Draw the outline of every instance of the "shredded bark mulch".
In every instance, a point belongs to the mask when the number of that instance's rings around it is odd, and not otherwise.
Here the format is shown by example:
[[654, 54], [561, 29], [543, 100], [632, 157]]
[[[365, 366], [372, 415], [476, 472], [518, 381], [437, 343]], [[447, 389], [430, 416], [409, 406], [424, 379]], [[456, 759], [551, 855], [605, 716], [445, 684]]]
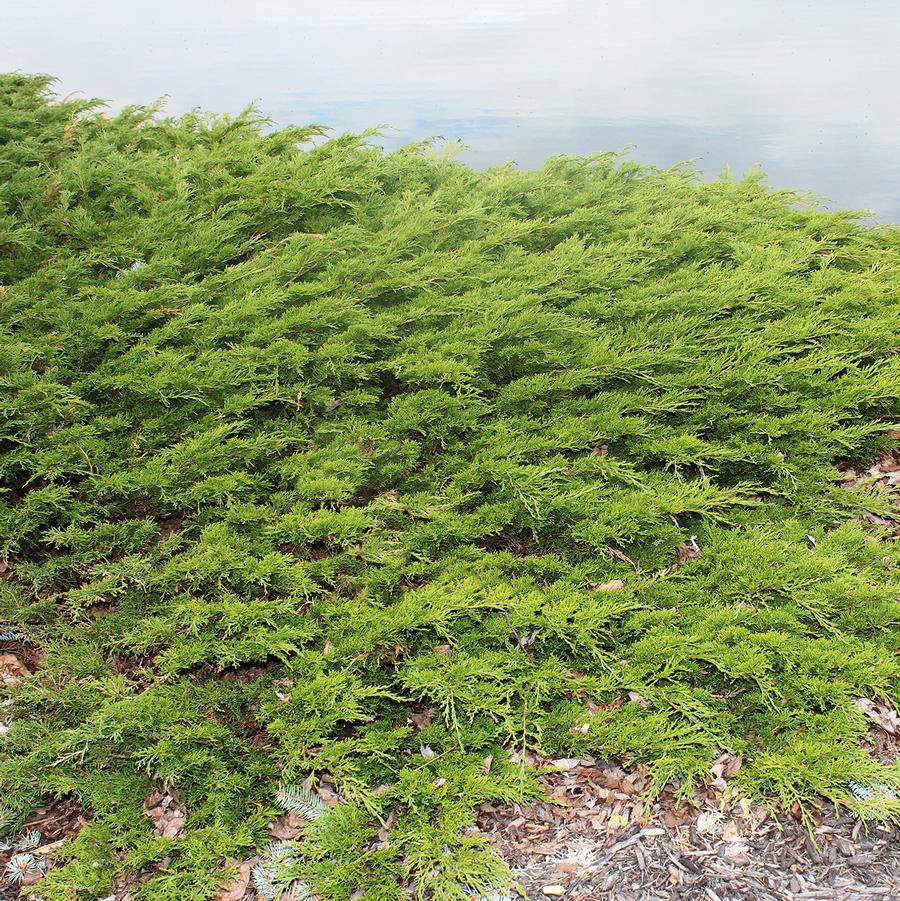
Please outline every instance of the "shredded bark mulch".
[[543, 761], [562, 770], [540, 777], [549, 799], [531, 805], [487, 806], [481, 809], [477, 831], [491, 841], [509, 865], [528, 899], [562, 898], [571, 901], [681, 899], [708, 899], [712, 901], [783, 901], [789, 899], [867, 899], [900, 897], [900, 829], [890, 824], [867, 824], [826, 804], [813, 813], [813, 822], [805, 826], [797, 816], [774, 816], [763, 807], [737, 796], [726, 780], [738, 761], [725, 758], [719, 765], [718, 785], [725, 783], [724, 791], [712, 785], [695, 797], [696, 805], [678, 804], [669, 788], [649, 806], [642, 798], [648, 775], [640, 768], [629, 770], [594, 759]]

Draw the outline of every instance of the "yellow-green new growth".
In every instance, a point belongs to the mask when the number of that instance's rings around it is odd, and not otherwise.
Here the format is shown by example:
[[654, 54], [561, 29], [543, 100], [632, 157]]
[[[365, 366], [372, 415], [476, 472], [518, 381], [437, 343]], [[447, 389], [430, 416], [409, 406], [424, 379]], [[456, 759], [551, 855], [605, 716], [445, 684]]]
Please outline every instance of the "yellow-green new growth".
[[[553, 159], [534, 173], [507, 167], [478, 172], [417, 145], [388, 155], [360, 135], [329, 138], [318, 128], [272, 130], [258, 115], [164, 117], [153, 107], [102, 116], [93, 103], [53, 98], [48, 79], [0, 76], [0, 636], [36, 657], [35, 677], [2, 688], [14, 701], [0, 759], [0, 785], [13, 824], [53, 797], [71, 797], [90, 820], [40, 885], [48, 901], [109, 895], [115, 882], [140, 880], [142, 901], [215, 898], [226, 869], [266, 848], [281, 799], [307, 820], [282, 875], [326, 900], [461, 899], [508, 884], [505, 867], [470, 829], [479, 804], [527, 799], [537, 791], [522, 748], [556, 757], [613, 756], [650, 767], [653, 793], [671, 780], [687, 800], [722, 752], [742, 755], [738, 789], [784, 808], [830, 797], [867, 816], [897, 817], [900, 774], [860, 746], [870, 722], [854, 700], [898, 701], [898, 549], [859, 514], [895, 521], [887, 496], [840, 486], [835, 462], [865, 463], [896, 446], [900, 407], [900, 235], [766, 189], [759, 176], [702, 183], [688, 167], [654, 171], [611, 154]], [[142, 805], [164, 783], [186, 813], [183, 835], [159, 838]], [[326, 786], [341, 802], [328, 809], [290, 785]], [[865, 801], [852, 785], [885, 787]]]

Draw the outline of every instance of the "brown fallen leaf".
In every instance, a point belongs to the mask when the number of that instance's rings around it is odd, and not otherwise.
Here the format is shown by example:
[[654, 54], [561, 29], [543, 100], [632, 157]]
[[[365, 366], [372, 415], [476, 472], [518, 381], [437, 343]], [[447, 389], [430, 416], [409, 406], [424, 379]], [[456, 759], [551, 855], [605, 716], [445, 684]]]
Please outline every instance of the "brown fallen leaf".
[[144, 813], [155, 822], [155, 835], [164, 838], [177, 838], [184, 834], [186, 812], [180, 804], [175, 790], [165, 791], [157, 789], [150, 796], [144, 804]]
[[45, 874], [41, 869], [37, 869], [25, 875], [21, 880], [20, 885], [24, 887], [29, 887], [35, 885], [43, 879]]
[[900, 736], [900, 715], [886, 702], [878, 702], [865, 698], [856, 698], [853, 703], [874, 722], [887, 733], [896, 736]]
[[698, 559], [701, 555], [701, 549], [697, 543], [696, 536], [691, 536], [688, 542], [687, 542], [676, 550], [676, 559], [678, 563], [682, 563]]
[[427, 707], [419, 711], [414, 712], [407, 718], [407, 724], [414, 726], [418, 731], [431, 724], [437, 710], [433, 707]]
[[892, 453], [888, 452], [879, 458], [879, 468], [884, 472], [896, 472], [900, 471], [900, 457], [896, 456]]
[[216, 897], [216, 901], [242, 901], [248, 889], [253, 868], [258, 858], [254, 858], [240, 864], [239, 870], [237, 875], [220, 885]]
[[300, 833], [303, 827], [303, 821], [298, 817], [291, 813], [287, 813], [278, 817], [268, 825], [268, 833], [270, 837], [276, 840], [283, 841], [295, 839]]
[[579, 766], [580, 762], [578, 758], [557, 758], [550, 761], [553, 767], [563, 771], [567, 771], [572, 770]]
[[741, 755], [733, 755], [726, 753], [720, 756], [710, 767], [710, 771], [714, 777], [711, 783], [712, 786], [722, 791], [726, 790], [727, 784], [726, 780], [735, 775], [740, 769], [744, 760]]
[[15, 654], [9, 653], [0, 654], [0, 680], [4, 684], [12, 684], [32, 675], [22, 662]]
[[608, 712], [616, 710], [624, 703], [624, 696], [617, 696], [612, 702], [604, 704], [598, 704], [588, 697], [586, 703], [587, 710], [591, 715], [595, 715], [601, 712]]
[[331, 807], [344, 802], [345, 799], [340, 796], [337, 792], [329, 788], [324, 783], [320, 782], [315, 791], [327, 806]]
[[625, 582], [620, 579], [614, 579], [607, 582], [599, 584], [595, 583], [589, 583], [588, 587], [590, 590], [603, 591], [614, 591], [623, 589], [625, 586]]

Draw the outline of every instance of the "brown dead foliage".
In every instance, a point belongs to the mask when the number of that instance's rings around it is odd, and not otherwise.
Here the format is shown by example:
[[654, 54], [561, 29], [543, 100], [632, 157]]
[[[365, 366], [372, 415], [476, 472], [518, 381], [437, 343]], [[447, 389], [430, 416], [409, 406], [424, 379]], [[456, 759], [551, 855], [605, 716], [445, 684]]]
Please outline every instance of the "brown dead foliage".
[[678, 564], [681, 564], [699, 559], [702, 553], [701, 549], [696, 540], [696, 536], [691, 536], [688, 542], [681, 546], [676, 551], [676, 560]]
[[0, 656], [0, 682], [5, 685], [10, 685], [20, 681], [32, 675], [31, 671], [26, 667], [22, 661], [17, 655], [10, 653], [2, 653]]
[[884, 732], [895, 737], [900, 737], [900, 716], [890, 703], [886, 701], [875, 701], [865, 698], [857, 698], [854, 702], [856, 706]]
[[41, 665], [43, 661], [43, 652], [39, 645], [29, 633], [7, 623], [0, 623], [0, 627], [16, 634], [15, 640], [0, 640], [0, 679], [6, 684], [11, 684], [33, 674]]
[[874, 757], [886, 765], [893, 766], [900, 763], [900, 715], [887, 700], [875, 701], [864, 698], [857, 698], [854, 703], [873, 722], [863, 741], [863, 747]]
[[604, 583], [588, 583], [587, 588], [592, 591], [615, 591], [623, 589], [625, 586], [625, 582], [620, 579], [613, 579]]

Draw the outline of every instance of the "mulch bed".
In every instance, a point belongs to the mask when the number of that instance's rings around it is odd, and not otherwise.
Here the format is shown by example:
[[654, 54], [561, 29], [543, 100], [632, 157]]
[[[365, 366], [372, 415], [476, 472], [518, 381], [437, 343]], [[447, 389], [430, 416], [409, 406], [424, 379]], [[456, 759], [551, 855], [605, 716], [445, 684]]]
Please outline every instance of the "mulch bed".
[[489, 839], [509, 865], [528, 899], [560, 898], [581, 901], [600, 899], [708, 899], [712, 901], [768, 901], [778, 899], [867, 899], [900, 897], [900, 828], [887, 824], [864, 824], [845, 811], [838, 812], [829, 804], [816, 811], [811, 831], [793, 816], [777, 817], [755, 803], [737, 799], [729, 788], [723, 792], [711, 787], [696, 797], [697, 806], [677, 805], [670, 789], [648, 807], [640, 797], [647, 778], [640, 769], [630, 770], [590, 759], [555, 762], [566, 769], [540, 777], [549, 799], [532, 805], [486, 806], [479, 813], [478, 832]]

